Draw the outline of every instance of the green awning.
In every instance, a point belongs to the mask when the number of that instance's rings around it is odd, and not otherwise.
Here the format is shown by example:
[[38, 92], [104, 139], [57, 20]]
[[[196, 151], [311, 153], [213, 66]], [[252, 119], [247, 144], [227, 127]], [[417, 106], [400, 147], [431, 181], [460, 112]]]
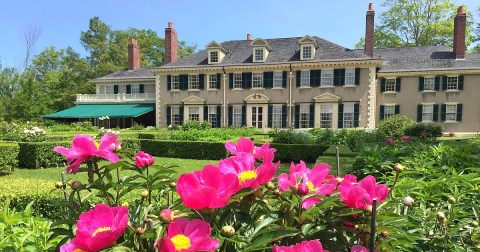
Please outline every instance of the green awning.
[[155, 104], [82, 104], [69, 109], [63, 110], [55, 113], [41, 116], [44, 118], [56, 119], [57, 118], [95, 118], [99, 117], [108, 116], [113, 118], [124, 117], [137, 117], [144, 114], [154, 110]]

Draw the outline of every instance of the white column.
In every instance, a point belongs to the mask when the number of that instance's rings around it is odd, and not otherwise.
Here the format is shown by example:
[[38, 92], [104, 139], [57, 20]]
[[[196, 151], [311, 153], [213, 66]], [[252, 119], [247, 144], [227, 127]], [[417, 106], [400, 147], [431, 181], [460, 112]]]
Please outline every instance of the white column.
[[369, 84], [368, 97], [367, 104], [368, 102], [367, 115], [367, 126], [365, 126], [369, 129], [375, 129], [376, 125], [375, 126], [376, 116], [376, 70], [375, 66], [373, 66], [369, 68]]
[[161, 127], [161, 108], [160, 104], [161, 100], [160, 84], [160, 76], [156, 75], [155, 76], [155, 103], [156, 113], [155, 117], [156, 121], [156, 127], [159, 128]]

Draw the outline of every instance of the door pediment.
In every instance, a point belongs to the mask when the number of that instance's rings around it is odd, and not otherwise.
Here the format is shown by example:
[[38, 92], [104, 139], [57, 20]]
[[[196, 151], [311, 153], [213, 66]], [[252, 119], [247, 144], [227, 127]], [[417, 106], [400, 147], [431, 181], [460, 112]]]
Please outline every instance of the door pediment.
[[247, 96], [244, 100], [245, 102], [250, 103], [268, 103], [270, 100], [270, 98], [265, 95], [257, 93]]
[[183, 103], [186, 104], [203, 104], [205, 103], [205, 99], [201, 98], [197, 96], [191, 95], [193, 96], [190, 96], [182, 100]]
[[340, 96], [327, 92], [328, 93], [321, 94], [313, 98], [315, 102], [321, 103], [326, 102], [338, 102], [341, 98]]

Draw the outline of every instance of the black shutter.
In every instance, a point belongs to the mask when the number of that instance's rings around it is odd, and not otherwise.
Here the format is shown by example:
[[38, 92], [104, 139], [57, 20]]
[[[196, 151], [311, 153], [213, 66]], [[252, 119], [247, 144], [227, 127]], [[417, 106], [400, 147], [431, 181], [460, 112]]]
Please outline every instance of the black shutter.
[[231, 126], [233, 125], [233, 106], [228, 106], [228, 125]]
[[440, 89], [440, 76], [436, 76], [435, 79], [434, 89], [435, 91], [439, 91]]
[[217, 114], [216, 116], [217, 120], [216, 127], [219, 128], [220, 128], [222, 124], [221, 125], [222, 115], [221, 110], [221, 106], [217, 106]]
[[385, 78], [381, 78], [381, 92], [385, 92], [385, 87], [386, 83], [385, 85], [386, 79]]
[[380, 105], [380, 120], [384, 120], [384, 108], [385, 106], [384, 105]]
[[354, 127], [359, 127], [359, 124], [360, 104], [356, 103], [354, 105], [354, 118], [353, 116], [354, 122]]
[[179, 109], [180, 124], [183, 124], [184, 122], [184, 107], [182, 106], [180, 106]]
[[300, 87], [301, 81], [301, 71], [299, 70], [297, 71], [296, 72], [296, 87]]
[[433, 107], [433, 121], [438, 121], [439, 117], [438, 115], [439, 113], [439, 104], [434, 104]]
[[171, 75], [167, 75], [167, 90], [171, 90]]
[[424, 91], [424, 79], [426, 78], [422, 77], [419, 77], [419, 91]]
[[400, 105], [395, 105], [395, 115], [401, 114], [400, 113]]
[[345, 69], [334, 69], [334, 74], [333, 85], [336, 86], [344, 85], [345, 83]]
[[203, 121], [208, 122], [206, 121], [210, 122], [208, 117], [208, 113], [209, 107], [205, 105], [204, 107], [203, 105], [203, 113], [204, 111], [203, 116]]
[[282, 76], [282, 87], [285, 88], [286, 88], [287, 84], [287, 71], [283, 71]]
[[244, 127], [246, 126], [246, 107], [247, 109], [246, 105], [243, 105], [242, 108], [242, 122], [241, 126]]
[[462, 121], [462, 115], [463, 105], [461, 104], [457, 104], [456, 122], [457, 121]]
[[446, 104], [442, 104], [441, 107], [441, 119], [442, 123], [444, 121], [446, 121]]
[[205, 76], [204, 74], [200, 74], [198, 75], [199, 81], [199, 89], [202, 90], [204, 89], [205, 85]]
[[114, 85], [114, 94], [118, 94], [118, 85]]
[[250, 72], [248, 73], [242, 73], [242, 88], [245, 89], [251, 89], [252, 85], [252, 73]]
[[343, 128], [343, 112], [344, 104], [340, 104], [342, 103], [338, 104], [338, 129]]
[[282, 107], [282, 128], [287, 128], [287, 107], [288, 106], [284, 105]]
[[264, 81], [263, 79], [264, 83], [262, 84], [264, 84], [264, 88], [272, 88], [273, 86], [273, 74], [275, 73], [271, 72], [264, 72], [263, 75]]
[[300, 128], [300, 105], [295, 105], [295, 117], [294, 128]]
[[129, 94], [131, 93], [131, 85], [126, 85], [126, 93]]
[[273, 124], [272, 122], [273, 118], [273, 107], [272, 105], [268, 105], [268, 128], [272, 128]]
[[188, 75], [179, 75], [179, 82], [180, 90], [187, 90], [188, 88]]
[[458, 90], [463, 90], [464, 86], [464, 75], [463, 77], [462, 75], [458, 77]]
[[167, 128], [170, 124], [171, 126], [171, 106], [167, 106], [166, 108], [167, 112], [166, 110]]
[[422, 115], [423, 109], [423, 105], [419, 104], [421, 105], [417, 105], [417, 122], [422, 122]]
[[401, 88], [401, 78], [396, 78], [396, 87], [395, 91], [398, 92], [400, 92]]
[[311, 70], [310, 73], [310, 86], [313, 87], [317, 87], [321, 85], [321, 70]]
[[140, 84], [139, 87], [139, 91], [140, 93], [144, 93], [144, 84]]
[[310, 105], [309, 118], [310, 116], [309, 121], [309, 128], [314, 128], [314, 118], [315, 112], [314, 114], [315, 110], [315, 104], [312, 104]]
[[355, 68], [355, 85], [359, 85], [360, 83], [360, 68]]
[[447, 90], [447, 79], [448, 81], [447, 77], [448, 76], [442, 76], [442, 90]]
[[220, 74], [215, 75], [217, 76], [216, 85], [216, 89], [220, 89], [221, 87], [221, 81], [222, 75]]
[[233, 73], [229, 73], [229, 89], [233, 89], [234, 77], [233, 78], [234, 74]]

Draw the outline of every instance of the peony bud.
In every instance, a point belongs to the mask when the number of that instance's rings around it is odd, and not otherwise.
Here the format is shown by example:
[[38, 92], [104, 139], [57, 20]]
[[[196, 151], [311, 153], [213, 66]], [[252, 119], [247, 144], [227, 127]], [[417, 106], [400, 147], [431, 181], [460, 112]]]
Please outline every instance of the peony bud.
[[368, 205], [365, 210], [369, 213], [372, 213], [373, 212], [373, 208], [372, 205]]
[[261, 188], [258, 188], [254, 190], [253, 193], [254, 195], [258, 197], [261, 196], [262, 192]]
[[139, 151], [136, 156], [135, 159], [135, 163], [138, 168], [141, 168], [152, 165], [154, 162], [154, 157], [149, 154], [142, 151]]
[[170, 209], [163, 209], [159, 214], [159, 220], [163, 223], [167, 224], [171, 223], [174, 219], [174, 212]]
[[435, 207], [435, 204], [433, 203], [429, 203], [429, 207], [431, 208]]
[[478, 227], [479, 223], [476, 221], [472, 221], [470, 224], [474, 227]]
[[142, 198], [147, 198], [149, 195], [149, 193], [147, 189], [141, 189], [140, 193]]
[[61, 182], [56, 182], [55, 185], [56, 188], [59, 189], [63, 188], [63, 183]]
[[414, 202], [414, 199], [409, 196], [408, 196], [404, 198], [403, 203], [408, 206], [412, 206]]
[[265, 186], [268, 190], [275, 190], [276, 188], [274, 183], [270, 181], [266, 183]]
[[170, 185], [171, 188], [175, 188], [176, 186], [176, 182], [171, 182]]
[[451, 196], [448, 197], [448, 201], [451, 205], [452, 204], [456, 203], [456, 201], [455, 197]]
[[442, 222], [443, 221], [446, 219], [445, 213], [441, 212], [437, 212], [437, 219]]
[[390, 236], [389, 235], [389, 232], [385, 231], [384, 231], [380, 233], [380, 236], [385, 238], [386, 237]]
[[309, 189], [307, 184], [301, 183], [298, 186], [297, 190], [297, 194], [301, 196], [307, 195], [309, 193]]
[[222, 235], [226, 237], [230, 237], [234, 235], [235, 233], [235, 229], [231, 226], [223, 226], [221, 230]]
[[273, 195], [279, 196], [281, 193], [279, 189], [275, 189], [273, 192]]
[[398, 172], [402, 172], [404, 170], [404, 166], [400, 164], [396, 164], [393, 169], [394, 169], [394, 171]]
[[82, 186], [82, 183], [80, 181], [76, 180], [72, 182], [70, 186], [71, 186], [71, 189], [76, 190], [80, 190]]
[[145, 230], [143, 228], [139, 227], [136, 229], [136, 234], [140, 236], [140, 235], [144, 234]]
[[215, 212], [215, 209], [213, 208], [204, 208], [200, 210], [202, 213], [207, 214], [211, 214]]

